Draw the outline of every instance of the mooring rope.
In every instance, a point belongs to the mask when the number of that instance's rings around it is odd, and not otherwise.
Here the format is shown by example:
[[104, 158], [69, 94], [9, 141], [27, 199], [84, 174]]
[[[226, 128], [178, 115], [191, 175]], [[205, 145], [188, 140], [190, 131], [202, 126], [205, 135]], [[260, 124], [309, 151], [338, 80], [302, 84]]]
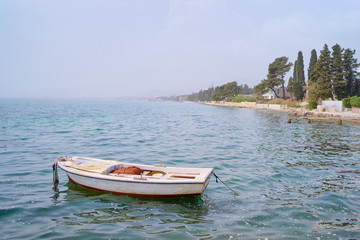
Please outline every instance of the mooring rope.
[[52, 167], [53, 169], [53, 185], [54, 185], [53, 189], [57, 189], [57, 188], [59, 181], [58, 172], [57, 167], [59, 159], [55, 160], [55, 161]]
[[230, 187], [224, 182], [213, 172], [214, 177], [215, 176], [217, 184], [219, 179], [226, 187], [232, 191], [237, 195], [240, 196], [240, 194], [238, 193]]

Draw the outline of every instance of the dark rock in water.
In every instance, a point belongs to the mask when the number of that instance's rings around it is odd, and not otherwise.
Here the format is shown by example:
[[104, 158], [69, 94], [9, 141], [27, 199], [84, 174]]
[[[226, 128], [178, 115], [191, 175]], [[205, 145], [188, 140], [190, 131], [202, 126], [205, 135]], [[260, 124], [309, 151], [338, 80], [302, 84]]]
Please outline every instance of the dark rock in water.
[[342, 170], [339, 172], [344, 173], [360, 173], [360, 170]]

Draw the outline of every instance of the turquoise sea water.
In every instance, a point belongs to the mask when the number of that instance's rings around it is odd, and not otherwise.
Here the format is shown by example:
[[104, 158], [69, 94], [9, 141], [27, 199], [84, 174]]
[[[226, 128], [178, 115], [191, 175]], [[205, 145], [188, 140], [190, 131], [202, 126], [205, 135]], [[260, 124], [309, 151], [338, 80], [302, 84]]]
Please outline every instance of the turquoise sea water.
[[[309, 124], [303, 120], [295, 119], [291, 125], [286, 123], [287, 113], [235, 108], [227, 108], [185, 103], [107, 100], [38, 100], [0, 99], [0, 239], [266, 239], [360, 239], [360, 209], [359, 192], [360, 174], [339, 172], [343, 170], [360, 170], [360, 126], [343, 123], [342, 127], [331, 121], [317, 121]], [[52, 164], [55, 159], [64, 156], [85, 156], [147, 164], [163, 163], [169, 166], [213, 167], [218, 176], [241, 195], [236, 196], [222, 184], [213, 178], [204, 194], [197, 198], [162, 199], [116, 195], [83, 189], [69, 182], [63, 172], [59, 170], [60, 183], [58, 193], [52, 190]]]

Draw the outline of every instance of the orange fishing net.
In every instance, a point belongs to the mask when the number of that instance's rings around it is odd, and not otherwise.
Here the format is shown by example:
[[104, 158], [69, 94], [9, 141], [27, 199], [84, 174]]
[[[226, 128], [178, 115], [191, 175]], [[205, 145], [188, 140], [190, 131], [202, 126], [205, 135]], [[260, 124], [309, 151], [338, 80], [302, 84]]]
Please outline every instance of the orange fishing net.
[[113, 171], [112, 173], [121, 174], [139, 175], [141, 175], [142, 172], [141, 169], [135, 166], [130, 166], [128, 167], [122, 167], [118, 169]]

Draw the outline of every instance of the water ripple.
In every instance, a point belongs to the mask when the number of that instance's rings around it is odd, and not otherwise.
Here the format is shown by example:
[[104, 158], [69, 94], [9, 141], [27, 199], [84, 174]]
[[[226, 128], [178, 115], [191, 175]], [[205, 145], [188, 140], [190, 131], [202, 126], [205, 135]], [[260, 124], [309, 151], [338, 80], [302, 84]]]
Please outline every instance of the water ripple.
[[[315, 121], [311, 124], [295, 120], [293, 124], [286, 124], [287, 113], [165, 102], [110, 101], [88, 100], [14, 100], [1, 99], [0, 104], [0, 156], [2, 169], [0, 173], [0, 220], [3, 239], [62, 239], [66, 238], [79, 239], [239, 239], [355, 239], [360, 236], [359, 193], [360, 174], [356, 173], [360, 162], [360, 126], [343, 123], [342, 127], [331, 121]], [[109, 194], [85, 189], [68, 182], [65, 174], [60, 171], [60, 182], [58, 191], [52, 191], [52, 162], [61, 155], [79, 155], [146, 164], [162, 163], [171, 166], [213, 167], [220, 178], [239, 193], [238, 197], [223, 185], [212, 179], [204, 194], [197, 198], [164, 199], [133, 197]]]

